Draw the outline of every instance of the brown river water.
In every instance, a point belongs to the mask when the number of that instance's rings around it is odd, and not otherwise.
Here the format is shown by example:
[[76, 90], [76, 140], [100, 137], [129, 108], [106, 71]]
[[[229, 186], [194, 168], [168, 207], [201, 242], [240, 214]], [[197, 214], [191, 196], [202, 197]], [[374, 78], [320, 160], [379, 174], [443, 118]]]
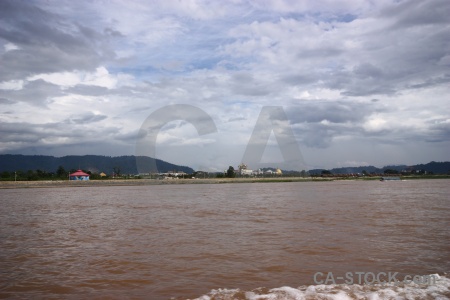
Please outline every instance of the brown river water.
[[[0, 190], [0, 298], [23, 299], [127, 299], [318, 299], [450, 299], [450, 293], [450, 211], [450, 180], [368, 181], [300, 182], [127, 186], [109, 186], [9, 189]], [[429, 285], [409, 283], [378, 285], [359, 280], [357, 272], [378, 274], [398, 272], [396, 279], [402, 280], [406, 275], [434, 275], [439, 280]], [[345, 282], [336, 277], [344, 277], [349, 272], [354, 282]]]

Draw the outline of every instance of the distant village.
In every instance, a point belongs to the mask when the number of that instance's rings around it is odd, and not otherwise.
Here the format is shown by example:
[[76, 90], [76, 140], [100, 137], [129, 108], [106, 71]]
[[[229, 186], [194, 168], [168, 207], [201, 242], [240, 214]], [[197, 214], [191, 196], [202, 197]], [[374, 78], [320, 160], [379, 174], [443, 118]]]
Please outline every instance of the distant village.
[[[226, 170], [222, 172], [215, 172], [197, 171], [191, 174], [179, 171], [172, 171], [161, 173], [154, 174], [148, 173], [142, 173], [138, 175], [143, 178], [162, 179], [181, 179], [179, 178], [187, 179], [210, 178], [225, 178], [248, 177], [265, 177], [282, 176], [283, 174], [282, 170], [278, 168], [268, 168], [255, 170], [249, 169], [247, 165], [242, 162], [236, 169], [231, 166]], [[303, 173], [306, 175], [306, 172]]]
[[[364, 171], [361, 173], [333, 174], [327, 170], [323, 170], [319, 173], [315, 173], [311, 174], [305, 171], [298, 172], [292, 171], [285, 173], [279, 168], [268, 168], [253, 170], [248, 168], [246, 164], [242, 163], [235, 169], [231, 166], [222, 172], [214, 172], [196, 171], [191, 174], [181, 171], [172, 171], [156, 173], [128, 174], [121, 174], [120, 169], [115, 168], [113, 172], [109, 175], [103, 172], [98, 173], [94, 173], [90, 171], [76, 170], [72, 170], [65, 177], [64, 172], [60, 168], [58, 173], [48, 173], [40, 171], [36, 172], [30, 171], [24, 174], [20, 171], [18, 179], [15, 173], [15, 180], [27, 180], [52, 179], [64, 179], [80, 181], [110, 179], [156, 179], [161, 180], [184, 179], [228, 178], [249, 178], [253, 177], [258, 178], [283, 177], [340, 178], [381, 177], [391, 176], [393, 177], [413, 175], [431, 175], [429, 172], [421, 170], [405, 170], [399, 171], [387, 169], [382, 173], [368, 173]], [[6, 179], [4, 175], [3, 173], [1, 178]]]
[[[82, 181], [90, 180], [139, 179], [172, 180], [175, 179], [200, 179], [223, 178], [279, 178], [283, 177], [322, 178], [326, 179], [341, 178], [363, 178], [413, 176], [433, 176], [434, 174], [450, 176], [450, 171], [444, 171], [450, 168], [450, 162], [431, 162], [427, 165], [405, 166], [400, 169], [399, 166], [386, 167], [379, 169], [372, 166], [348, 168], [338, 168], [330, 170], [322, 169], [304, 170], [300, 171], [282, 170], [279, 168], [262, 168], [254, 169], [243, 162], [236, 167], [230, 166], [227, 169], [220, 172], [196, 171], [186, 167], [172, 165], [173, 170], [161, 172], [135, 174], [122, 172], [121, 167], [107, 167], [102, 170], [95, 168], [82, 169], [84, 168], [66, 170], [61, 164], [54, 172], [43, 171], [42, 169], [23, 171], [0, 171], [0, 180], [7, 181], [59, 180]], [[434, 172], [425, 170], [426, 168], [430, 168], [431, 164], [435, 170], [440, 166], [443, 171]], [[174, 169], [179, 167], [185, 170]]]
[[[81, 169], [72, 169], [68, 171], [61, 166], [54, 172], [47, 172], [39, 169], [35, 170], [9, 172], [5, 171], [0, 174], [1, 180], [17, 180], [21, 181], [26, 180], [71, 180], [80, 181], [110, 179], [171, 179], [189, 179], [212, 178], [261, 177], [279, 177], [283, 176], [283, 171], [278, 168], [268, 168], [253, 170], [249, 168], [246, 164], [242, 163], [236, 169], [231, 166], [222, 172], [195, 171], [192, 173], [187, 173], [183, 171], [174, 170], [165, 172], [146, 173], [134, 174], [126, 174], [122, 173], [120, 167], [114, 167], [110, 172], [104, 171], [85, 170]], [[294, 175], [291, 171], [287, 176], [309, 176], [306, 171], [298, 172]]]
[[333, 173], [329, 170], [297, 171], [284, 171], [279, 168], [266, 168], [254, 170], [249, 168], [247, 164], [241, 163], [236, 169], [231, 166], [222, 172], [210, 172], [198, 171], [191, 174], [187, 174], [183, 172], [170, 171], [170, 172], [154, 174], [140, 174], [139, 176], [146, 178], [169, 179], [190, 178], [194, 179], [199, 178], [240, 178], [259, 177], [263, 178], [268, 177], [308, 177], [315, 178], [319, 177], [324, 178], [346, 178], [395, 177], [402, 176], [425, 175], [433, 175], [433, 172], [422, 170], [418, 170], [411, 168], [406, 168], [401, 170], [387, 169], [382, 172], [368, 172], [364, 170], [362, 172], [348, 173]]

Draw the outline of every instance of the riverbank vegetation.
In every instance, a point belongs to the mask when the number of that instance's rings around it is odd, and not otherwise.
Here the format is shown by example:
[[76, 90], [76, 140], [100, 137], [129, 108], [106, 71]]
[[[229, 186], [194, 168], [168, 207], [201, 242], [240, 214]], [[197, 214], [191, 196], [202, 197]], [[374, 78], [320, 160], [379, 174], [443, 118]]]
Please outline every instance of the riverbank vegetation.
[[[387, 172], [380, 174], [369, 174], [365, 173], [359, 174], [333, 174], [330, 172], [322, 172], [319, 174], [309, 174], [305, 171], [299, 172], [293, 172], [281, 175], [266, 175], [268, 174], [253, 176], [241, 175], [230, 168], [227, 172], [221, 173], [196, 172], [189, 174], [176, 175], [171, 173], [162, 175], [155, 174], [154, 176], [142, 176], [126, 174], [120, 174], [120, 171], [110, 175], [94, 173], [88, 170], [81, 170], [90, 175], [90, 180], [98, 181], [119, 180], [134, 180], [143, 178], [157, 180], [180, 180], [185, 181], [204, 179], [222, 179], [230, 181], [230, 178], [237, 182], [245, 181], [284, 182], [300, 181], [311, 180], [311, 181], [318, 180], [379, 180], [383, 177], [394, 176], [404, 180], [417, 179], [441, 179], [450, 178], [450, 174], [408, 173], [410, 174], [402, 173]], [[78, 170], [74, 169], [66, 170], [61, 166], [54, 172], [47, 172], [39, 169], [35, 170], [9, 172], [5, 171], [0, 173], [0, 181], [69, 181], [69, 174]]]

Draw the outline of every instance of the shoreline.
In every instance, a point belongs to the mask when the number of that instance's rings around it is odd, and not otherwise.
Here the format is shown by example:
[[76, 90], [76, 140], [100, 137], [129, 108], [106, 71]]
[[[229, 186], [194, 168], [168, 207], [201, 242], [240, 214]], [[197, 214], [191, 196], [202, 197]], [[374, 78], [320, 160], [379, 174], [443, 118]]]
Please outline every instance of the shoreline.
[[[358, 178], [338, 177], [282, 177], [274, 178], [228, 178], [188, 179], [164, 179], [160, 180], [156, 179], [120, 179], [100, 180], [78, 181], [61, 180], [47, 181], [0, 181], [0, 189], [33, 188], [47, 188], [70, 187], [120, 186], [141, 186], [160, 185], [183, 184], [213, 184], [236, 183], [260, 183], [283, 182], [316, 182], [339, 181], [344, 181], [348, 180], [355, 181], [369, 181], [380, 180], [381, 177]], [[445, 176], [425, 177], [402, 177], [401, 180], [439, 179], [450, 179], [450, 176]]]
[[317, 181], [332, 181], [331, 179], [325, 178], [320, 178], [316, 179], [296, 177], [289, 178], [285, 177], [283, 178], [220, 178], [198, 179], [164, 179], [160, 180], [156, 179], [122, 179], [100, 180], [78, 181], [61, 180], [47, 181], [6, 181], [0, 182], [0, 189], [28, 188], [67, 187], [84, 187], [107, 186], [138, 186], [186, 184], [213, 184], [236, 183], [270, 182], [294, 182]]

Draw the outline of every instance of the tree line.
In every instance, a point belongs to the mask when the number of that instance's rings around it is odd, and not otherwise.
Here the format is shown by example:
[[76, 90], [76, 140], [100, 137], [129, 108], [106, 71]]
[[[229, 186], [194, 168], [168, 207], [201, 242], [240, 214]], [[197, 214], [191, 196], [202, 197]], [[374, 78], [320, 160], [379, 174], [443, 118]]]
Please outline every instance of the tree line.
[[[76, 172], [78, 170], [74, 169], [66, 170], [63, 166], [59, 166], [55, 172], [48, 172], [40, 169], [24, 171], [13, 171], [15, 172], [4, 171], [0, 173], [0, 179], [4, 181], [15, 181], [13, 180], [22, 181], [45, 180], [65, 180], [69, 178], [69, 174]], [[90, 175], [90, 179], [99, 179], [102, 177], [98, 174], [92, 173], [91, 171], [85, 170], [81, 170]]]

